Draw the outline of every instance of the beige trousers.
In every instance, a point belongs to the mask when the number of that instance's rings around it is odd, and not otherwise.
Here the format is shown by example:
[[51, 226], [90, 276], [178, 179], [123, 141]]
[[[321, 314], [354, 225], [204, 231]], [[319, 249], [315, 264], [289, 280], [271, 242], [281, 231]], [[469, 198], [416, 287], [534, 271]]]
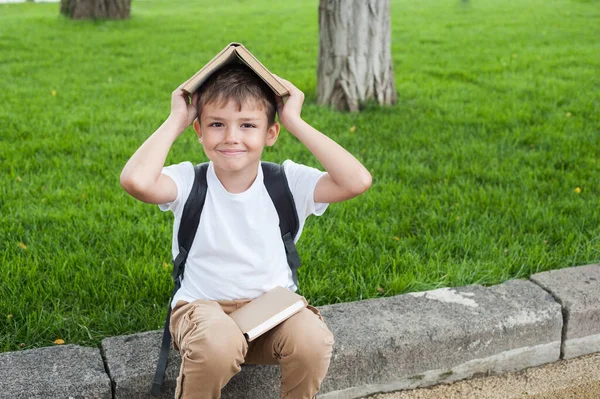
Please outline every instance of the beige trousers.
[[181, 353], [182, 361], [176, 389], [175, 398], [219, 399], [222, 389], [235, 374], [239, 372], [243, 363], [256, 364], [280, 365], [281, 377], [280, 397], [288, 399], [313, 398], [319, 389], [328, 369], [331, 357], [334, 338], [317, 309], [309, 306], [253, 341], [247, 342], [240, 330], [228, 314], [248, 303], [250, 300], [222, 301], [197, 300], [191, 303], [178, 301], [172, 312], [170, 322], [170, 330], [175, 348]]

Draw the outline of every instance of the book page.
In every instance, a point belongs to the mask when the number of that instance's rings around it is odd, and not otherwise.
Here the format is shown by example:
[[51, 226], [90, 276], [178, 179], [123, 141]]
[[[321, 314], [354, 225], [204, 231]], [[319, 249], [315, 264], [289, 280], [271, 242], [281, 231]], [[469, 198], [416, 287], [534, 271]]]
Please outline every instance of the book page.
[[254, 328], [248, 331], [245, 335], [248, 341], [252, 341], [259, 336], [286, 320], [305, 307], [304, 301], [298, 301], [298, 302], [282, 311], [269, 319], [260, 324]]
[[297, 312], [307, 304], [305, 298], [297, 294], [286, 288], [278, 286], [251, 301], [247, 304], [231, 313], [229, 315], [236, 323], [244, 335], [252, 330], [256, 330], [259, 335], [281, 322], [293, 314], [288, 312]]

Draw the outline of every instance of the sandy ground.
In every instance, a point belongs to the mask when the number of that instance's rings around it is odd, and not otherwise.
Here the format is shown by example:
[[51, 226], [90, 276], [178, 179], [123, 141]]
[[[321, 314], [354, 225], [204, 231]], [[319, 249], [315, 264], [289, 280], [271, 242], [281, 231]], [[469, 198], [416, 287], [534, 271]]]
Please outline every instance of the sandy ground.
[[448, 385], [440, 385], [430, 388], [426, 388], [409, 391], [401, 391], [371, 396], [367, 399], [600, 399], [600, 353], [574, 359], [566, 360], [539, 367], [528, 369], [518, 372], [463, 381]]

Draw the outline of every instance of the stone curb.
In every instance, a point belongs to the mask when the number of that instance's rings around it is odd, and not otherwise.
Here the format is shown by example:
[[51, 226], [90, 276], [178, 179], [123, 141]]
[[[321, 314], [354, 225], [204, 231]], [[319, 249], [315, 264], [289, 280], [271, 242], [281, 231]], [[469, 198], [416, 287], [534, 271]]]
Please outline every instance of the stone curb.
[[563, 317], [565, 321], [563, 331], [561, 357], [567, 359], [581, 356], [589, 353], [600, 352], [600, 265], [591, 265], [574, 268], [556, 270], [538, 274], [532, 276], [531, 280], [546, 290], [562, 305]]
[[[514, 280], [492, 287], [473, 285], [325, 306], [319, 308], [336, 339], [331, 365], [318, 397], [348, 399], [360, 398], [374, 393], [416, 388], [478, 376], [519, 370], [559, 360], [600, 351], [600, 265], [590, 265], [540, 273], [532, 276], [530, 280]], [[69, 345], [0, 354], [0, 398], [151, 398], [149, 390], [158, 354], [161, 330], [109, 338], [102, 341], [101, 350]], [[241, 372], [233, 378], [223, 391], [222, 398], [278, 398], [279, 367], [244, 365]], [[172, 398], [180, 361], [177, 353], [172, 350], [162, 398]]]
[[99, 349], [72, 345], [65, 345], [13, 352], [0, 353], [0, 398], [13, 399], [90, 398], [111, 399], [113, 396], [111, 386], [111, 381], [106, 372]]

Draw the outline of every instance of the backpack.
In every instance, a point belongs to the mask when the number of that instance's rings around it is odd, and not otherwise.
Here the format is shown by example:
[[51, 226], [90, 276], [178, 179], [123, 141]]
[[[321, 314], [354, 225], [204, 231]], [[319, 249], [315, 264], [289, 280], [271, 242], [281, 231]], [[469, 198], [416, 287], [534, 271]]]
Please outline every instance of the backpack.
[[[201, 163], [194, 167], [195, 175], [194, 182], [189, 196], [185, 204], [178, 233], [179, 253], [173, 261], [174, 266], [172, 274], [174, 281], [174, 286], [169, 304], [162, 340], [158, 363], [152, 385], [151, 394], [159, 397], [163, 383], [171, 341], [169, 327], [170, 323], [171, 303], [176, 293], [180, 287], [184, 272], [186, 260], [197, 230], [207, 191], [207, 183], [206, 179], [208, 167], [208, 163]], [[269, 195], [275, 206], [279, 219], [279, 226], [286, 253], [288, 264], [291, 270], [294, 283], [298, 288], [297, 271], [301, 264], [294, 241], [299, 228], [299, 222], [293, 197], [286, 178], [283, 165], [267, 162], [261, 162], [265, 186]]]

